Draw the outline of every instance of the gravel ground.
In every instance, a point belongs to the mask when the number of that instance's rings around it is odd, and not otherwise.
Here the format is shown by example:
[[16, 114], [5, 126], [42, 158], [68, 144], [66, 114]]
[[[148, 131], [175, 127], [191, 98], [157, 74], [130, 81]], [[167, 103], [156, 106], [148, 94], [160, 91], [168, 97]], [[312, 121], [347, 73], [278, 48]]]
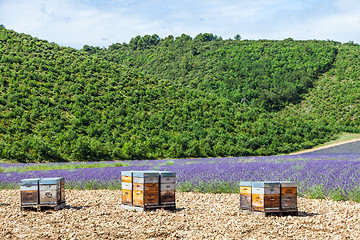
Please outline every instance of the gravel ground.
[[337, 202], [330, 200], [314, 200], [299, 198], [298, 205], [300, 212], [300, 216], [274, 217], [267, 217], [248, 215], [239, 212], [239, 194], [221, 194], [177, 193], [177, 211], [172, 212], [164, 210], [159, 210], [147, 212], [137, 212], [125, 210], [120, 207], [121, 191], [117, 190], [66, 190], [67, 208], [57, 211], [49, 210], [41, 212], [31, 211], [20, 211], [20, 195], [19, 190], [0, 190], [0, 239], [360, 239], [360, 204], [353, 202]]

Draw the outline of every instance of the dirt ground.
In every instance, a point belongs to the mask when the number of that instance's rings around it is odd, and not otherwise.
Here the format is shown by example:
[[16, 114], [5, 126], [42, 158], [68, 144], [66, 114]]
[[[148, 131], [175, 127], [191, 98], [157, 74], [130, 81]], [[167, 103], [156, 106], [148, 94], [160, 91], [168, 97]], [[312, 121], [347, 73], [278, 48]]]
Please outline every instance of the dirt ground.
[[42, 212], [30, 211], [20, 211], [20, 190], [0, 190], [0, 239], [360, 239], [360, 204], [353, 202], [337, 202], [330, 200], [314, 200], [298, 198], [298, 205], [301, 216], [273, 217], [266, 217], [249, 215], [239, 212], [239, 194], [224, 194], [176, 193], [177, 211], [158, 210], [147, 212], [135, 212], [120, 208], [121, 190], [66, 190], [67, 208], [58, 211], [48, 210]]
[[360, 141], [360, 139], [358, 138], [354, 139], [346, 140], [340, 141], [342, 140], [332, 143], [331, 143], [321, 146], [310, 149], [300, 151], [289, 154], [289, 155], [293, 155], [306, 153], [310, 153], [318, 150], [327, 149], [327, 148], [339, 146], [344, 144], [356, 142]]

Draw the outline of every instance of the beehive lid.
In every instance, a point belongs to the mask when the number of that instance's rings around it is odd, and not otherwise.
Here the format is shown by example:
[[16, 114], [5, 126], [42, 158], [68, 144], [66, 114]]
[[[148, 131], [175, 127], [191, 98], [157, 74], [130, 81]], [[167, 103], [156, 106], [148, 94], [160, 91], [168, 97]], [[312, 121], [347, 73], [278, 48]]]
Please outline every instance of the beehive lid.
[[54, 185], [60, 183], [60, 178], [58, 177], [54, 178], [46, 178], [40, 179], [39, 184], [49, 185], [54, 184]]
[[38, 181], [42, 178], [34, 178], [30, 179], [23, 179], [20, 181], [20, 185], [36, 185], [40, 182]]
[[240, 181], [240, 186], [249, 187], [251, 187], [253, 182], [251, 181]]
[[280, 182], [281, 186], [282, 187], [297, 187], [297, 182], [287, 181], [282, 181]]
[[121, 175], [124, 176], [128, 176], [132, 177], [133, 176], [133, 172], [135, 171], [121, 171]]
[[154, 177], [159, 177], [159, 172], [157, 171], [133, 171], [133, 177], [139, 177], [143, 178]]
[[268, 181], [264, 181], [262, 182], [254, 182], [252, 183], [252, 187], [258, 188], [273, 187], [280, 187], [280, 182]]
[[160, 172], [161, 177], [176, 177], [176, 172], [164, 171], [160, 171], [159, 174]]

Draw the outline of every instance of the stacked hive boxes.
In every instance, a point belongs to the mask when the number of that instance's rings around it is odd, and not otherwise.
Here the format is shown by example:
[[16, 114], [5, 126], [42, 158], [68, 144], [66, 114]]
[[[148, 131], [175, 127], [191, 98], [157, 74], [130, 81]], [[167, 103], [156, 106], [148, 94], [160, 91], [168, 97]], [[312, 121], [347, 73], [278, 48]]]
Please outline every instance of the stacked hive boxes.
[[171, 172], [161, 171], [160, 173], [159, 171], [160, 177], [160, 202], [162, 206], [176, 206], [175, 197], [175, 188], [176, 178], [176, 174], [175, 172]]
[[60, 206], [65, 204], [65, 179], [62, 177], [58, 178], [42, 178], [24, 179], [19, 182], [21, 187], [20, 191], [21, 199], [21, 207], [22, 211], [25, 207], [37, 207], [46, 206], [55, 207], [57, 210]]
[[133, 172], [131, 171], [123, 171], [121, 172], [122, 176], [122, 203], [126, 205], [131, 205], [133, 204], [132, 195], [133, 194], [132, 190], [133, 178]]
[[242, 181], [240, 184], [240, 210], [247, 210], [255, 212], [270, 213], [284, 213], [284, 212], [297, 214], [297, 183], [291, 182], [246, 182]]
[[280, 183], [270, 182], [254, 182], [252, 185], [252, 209], [255, 211], [269, 212], [269, 211], [273, 212], [280, 211]]
[[175, 172], [157, 171], [122, 171], [122, 204], [129, 206], [140, 207], [144, 209], [154, 208], [169, 207], [176, 208], [175, 197], [175, 190], [176, 174]]
[[252, 210], [252, 182], [240, 182], [240, 209], [245, 210]]
[[160, 206], [159, 195], [159, 173], [157, 172], [133, 172], [133, 204], [134, 206], [145, 207], [156, 207]]
[[297, 183], [288, 181], [282, 181], [284, 182], [280, 182], [281, 186], [281, 207], [283, 210], [292, 211], [298, 211], [297, 208]]

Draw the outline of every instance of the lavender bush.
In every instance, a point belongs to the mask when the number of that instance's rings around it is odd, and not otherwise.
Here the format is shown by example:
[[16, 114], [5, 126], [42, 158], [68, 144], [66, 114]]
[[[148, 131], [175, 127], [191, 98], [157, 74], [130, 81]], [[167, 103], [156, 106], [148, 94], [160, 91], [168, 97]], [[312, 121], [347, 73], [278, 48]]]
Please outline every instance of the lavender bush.
[[[299, 182], [298, 189], [299, 195], [311, 198], [323, 198], [327, 197], [337, 200], [349, 200], [360, 201], [360, 154], [337, 154], [309, 154], [263, 157], [244, 157], [222, 158], [189, 159], [153, 160], [134, 161], [128, 162], [122, 166], [104, 165], [100, 168], [76, 168], [76, 163], [71, 163], [74, 169], [63, 169], [42, 171], [0, 172], [0, 187], [5, 188], [18, 188], [21, 179], [39, 177], [66, 177], [66, 188], [89, 189], [121, 189], [121, 170], [162, 170], [175, 171], [177, 175], [177, 190], [182, 191], [192, 191], [217, 193], [221, 192], [230, 193], [239, 193], [239, 180], [250, 181], [274, 181], [287, 180]], [[1, 168], [16, 167], [12, 163], [9, 167], [2, 163]]]

